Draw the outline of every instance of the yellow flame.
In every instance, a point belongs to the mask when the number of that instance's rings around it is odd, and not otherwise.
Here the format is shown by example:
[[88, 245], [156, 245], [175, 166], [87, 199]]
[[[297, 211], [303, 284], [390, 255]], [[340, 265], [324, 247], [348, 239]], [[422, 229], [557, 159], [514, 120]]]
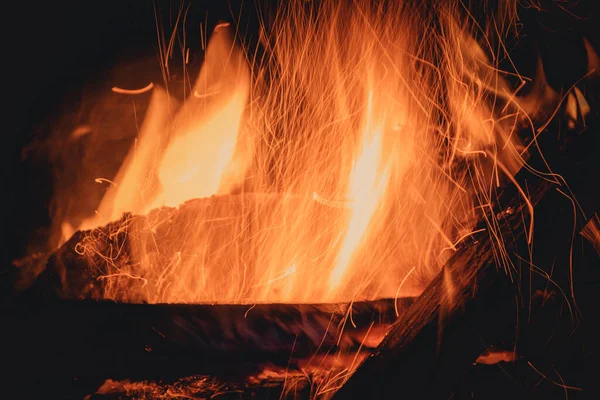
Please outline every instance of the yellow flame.
[[216, 27], [212, 38], [207, 48], [205, 61], [194, 88], [194, 95], [185, 103], [175, 124], [178, 129], [174, 138], [164, 153], [159, 169], [159, 178], [162, 186], [158, 200], [154, 202], [153, 207], [165, 205], [176, 206], [189, 199], [208, 196], [221, 192], [227, 193], [245, 171], [245, 166], [240, 164], [243, 156], [238, 156], [237, 165], [232, 165], [242, 118], [248, 96], [249, 74], [242, 54], [235, 47], [226, 24], [221, 24]]
[[109, 189], [98, 209], [96, 216], [83, 223], [82, 228], [91, 228], [119, 218], [124, 212], [145, 213], [154, 208], [165, 206], [176, 206], [191, 198], [209, 196], [218, 193], [220, 188], [225, 192], [245, 173], [244, 156], [238, 155], [236, 165], [231, 162], [236, 149], [238, 134], [248, 94], [248, 70], [241, 53], [235, 48], [232, 38], [224, 25], [218, 25], [206, 52], [206, 58], [194, 88], [195, 96], [190, 97], [178, 110], [172, 122], [170, 114], [172, 109], [177, 109], [177, 104], [164, 90], [151, 84], [145, 88], [135, 91], [113, 88], [114, 93], [139, 94], [154, 89], [147, 116], [135, 144], [114, 181], [114, 186]]
[[344, 277], [348, 270], [352, 256], [359, 245], [382, 197], [387, 183], [387, 168], [384, 173], [380, 174], [382, 153], [383, 132], [381, 127], [374, 127], [372, 119], [373, 96], [370, 92], [367, 105], [367, 122], [362, 136], [363, 149], [352, 169], [349, 181], [349, 198], [351, 203], [350, 220], [346, 234], [337, 257], [336, 263], [329, 277], [329, 291], [336, 291], [342, 284]]

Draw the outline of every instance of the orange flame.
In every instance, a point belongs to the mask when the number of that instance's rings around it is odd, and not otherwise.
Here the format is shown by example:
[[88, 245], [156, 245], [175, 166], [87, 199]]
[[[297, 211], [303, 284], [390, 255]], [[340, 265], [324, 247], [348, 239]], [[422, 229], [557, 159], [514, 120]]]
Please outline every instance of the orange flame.
[[[80, 244], [84, 254], [102, 254], [106, 264], [105, 297], [127, 301], [168, 302], [333, 302], [417, 294], [463, 240], [468, 240], [479, 209], [489, 203], [491, 187], [498, 184], [500, 173], [515, 173], [526, 157], [515, 132], [525, 112], [500, 71], [490, 41], [483, 46], [472, 35], [479, 27], [459, 10], [440, 3], [436, 22], [427, 9], [403, 3], [383, 10], [363, 1], [348, 9], [334, 2], [304, 4], [294, 1], [281, 6], [272, 26], [261, 26], [261, 43], [269, 57], [247, 57], [236, 47], [225, 23], [217, 26], [207, 47], [204, 63], [191, 95], [180, 106], [170, 93], [154, 83], [152, 99], [139, 136], [93, 217], [79, 227], [92, 228], [118, 219], [125, 211], [147, 216], [125, 221], [130, 254], [126, 257], [103, 248], [102, 238], [92, 233]], [[158, 211], [161, 206], [179, 207]]]
[[379, 166], [382, 150], [382, 128], [373, 127], [371, 121], [373, 109], [373, 94], [369, 93], [366, 112], [368, 118], [362, 136], [363, 149], [352, 169], [349, 182], [349, 196], [351, 203], [351, 215], [346, 234], [341, 246], [335, 265], [329, 277], [329, 290], [333, 291], [338, 289], [349, 266], [352, 255], [356, 250], [383, 195], [386, 185], [387, 171], [378, 177]]

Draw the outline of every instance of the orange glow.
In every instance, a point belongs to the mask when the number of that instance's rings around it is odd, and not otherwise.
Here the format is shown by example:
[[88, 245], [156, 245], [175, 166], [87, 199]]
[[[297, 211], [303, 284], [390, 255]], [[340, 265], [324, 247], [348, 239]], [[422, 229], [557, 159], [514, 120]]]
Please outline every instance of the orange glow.
[[353, 165], [349, 181], [349, 194], [351, 214], [350, 221], [336, 261], [328, 282], [329, 290], [334, 291], [338, 289], [343, 281], [353, 254], [363, 237], [376, 208], [384, 193], [388, 177], [387, 170], [378, 177], [382, 153], [382, 128], [372, 127], [373, 97], [371, 92], [368, 97], [366, 113], [367, 119], [362, 138], [362, 150], [357, 160]]
[[[63, 240], [78, 228], [90, 229], [118, 220], [126, 212], [145, 216], [125, 219], [109, 239], [92, 230], [78, 246], [78, 252], [102, 259], [104, 297], [121, 301], [223, 303], [292, 302], [340, 302], [418, 294], [462, 242], [472, 240], [472, 229], [482, 209], [492, 203], [493, 188], [521, 168], [527, 156], [514, 132], [534, 107], [507, 84], [506, 73], [498, 70], [498, 51], [491, 40], [475, 40], [481, 27], [462, 11], [441, 1], [435, 22], [427, 10], [404, 3], [382, 10], [365, 1], [346, 8], [337, 2], [309, 3], [293, 1], [282, 4], [271, 24], [260, 26], [260, 44], [268, 56], [261, 58], [236, 45], [230, 24], [219, 24], [210, 37], [199, 76], [182, 99], [177, 99], [166, 83], [133, 91], [113, 89], [117, 96], [152, 91], [149, 107], [135, 142], [114, 179], [99, 177], [98, 189], [106, 192], [94, 216], [80, 224], [64, 222]], [[122, 232], [127, 232], [127, 244], [110, 242]], [[496, 238], [497, 223], [490, 220], [488, 233]], [[187, 63], [190, 49], [182, 49]]]
[[146, 86], [146, 87], [138, 89], [125, 89], [117, 87], [113, 87], [112, 90], [113, 92], [123, 94], [142, 94], [147, 92], [151, 90], [154, 86], [154, 85], [151, 81], [151, 83]]
[[[234, 171], [230, 166], [235, 149], [242, 115], [248, 95], [249, 75], [242, 56], [234, 46], [232, 38], [225, 29], [226, 25], [219, 25], [206, 51], [206, 59], [194, 88], [194, 95], [179, 107], [164, 90], [151, 84], [145, 88], [137, 90], [111, 89], [117, 94], [140, 94], [154, 89], [148, 113], [135, 143], [117, 176], [103, 199], [96, 216], [81, 225], [85, 229], [104, 224], [119, 218], [124, 212], [145, 213], [152, 209], [163, 206], [176, 206], [189, 199], [208, 196], [221, 192], [226, 192], [244, 170], [240, 163], [243, 157], [238, 155]], [[175, 117], [171, 121], [169, 112], [173, 109], [178, 109]], [[108, 181], [101, 177], [95, 181]]]
[[242, 54], [235, 47], [225, 24], [220, 24], [216, 28], [206, 51], [205, 61], [191, 96], [183, 106], [174, 123], [176, 130], [175, 135], [165, 151], [158, 169], [161, 191], [153, 205], [155, 207], [166, 205], [175, 206], [189, 199], [208, 196], [218, 193], [227, 193], [245, 172], [244, 157], [238, 154], [235, 160], [233, 159], [242, 117], [247, 101], [249, 86], [249, 73]]

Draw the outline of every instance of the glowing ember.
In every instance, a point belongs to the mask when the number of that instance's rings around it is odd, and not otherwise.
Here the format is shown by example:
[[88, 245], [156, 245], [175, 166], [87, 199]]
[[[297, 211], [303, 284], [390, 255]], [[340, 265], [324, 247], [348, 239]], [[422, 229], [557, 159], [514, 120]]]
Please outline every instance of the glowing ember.
[[476, 363], [481, 364], [496, 364], [502, 362], [513, 362], [519, 358], [514, 351], [504, 350], [489, 350], [484, 353], [477, 358]]
[[[337, 302], [418, 294], [461, 242], [471, 240], [471, 231], [482, 207], [489, 205], [492, 191], [503, 175], [515, 174], [527, 157], [514, 132], [528, 117], [523, 113], [527, 104], [508, 86], [493, 47], [503, 37], [486, 37], [485, 46], [478, 45], [479, 27], [464, 9], [440, 1], [435, 12], [403, 2], [381, 8], [362, 1], [347, 9], [336, 2], [292, 2], [281, 5], [273, 24], [261, 26], [261, 45], [268, 57], [248, 55], [234, 43], [228, 24], [218, 24], [207, 46], [204, 63], [191, 93], [180, 104], [156, 82], [140, 89], [112, 89], [121, 97], [153, 91], [151, 102], [137, 139], [116, 177], [102, 183], [110, 185], [95, 216], [78, 225], [64, 221], [63, 240], [78, 228], [94, 228], [120, 219], [124, 212], [148, 215], [140, 219], [126, 219], [113, 235], [127, 232], [127, 246], [92, 232], [78, 246], [80, 253], [101, 259], [105, 297], [124, 301], [253, 303], [258, 302]], [[499, 228], [491, 220], [490, 231]], [[514, 22], [509, 12], [506, 24]], [[157, 210], [164, 206], [180, 208]]]

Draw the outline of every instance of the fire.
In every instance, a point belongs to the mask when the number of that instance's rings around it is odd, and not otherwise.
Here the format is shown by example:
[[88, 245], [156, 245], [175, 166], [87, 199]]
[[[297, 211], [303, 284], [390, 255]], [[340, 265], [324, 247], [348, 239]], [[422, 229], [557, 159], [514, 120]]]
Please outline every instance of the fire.
[[[129, 96], [152, 91], [149, 108], [136, 140], [115, 178], [102, 183], [109, 186], [94, 216], [72, 227], [64, 220], [65, 229], [91, 229], [120, 219], [125, 212], [145, 216], [123, 219], [115, 234], [126, 232], [126, 244], [116, 245], [92, 230], [78, 246], [82, 254], [100, 258], [105, 297], [125, 301], [250, 303], [263, 302], [334, 302], [418, 294], [462, 240], [468, 240], [479, 212], [489, 201], [491, 188], [499, 184], [500, 176], [518, 171], [527, 156], [514, 133], [525, 116], [493, 53], [490, 39], [482, 43], [474, 38], [480, 28], [466, 11], [441, 1], [434, 12], [404, 1], [380, 7], [359, 0], [349, 9], [336, 2], [290, 2], [280, 6], [272, 23], [260, 26], [261, 57], [236, 44], [231, 25], [221, 24], [213, 30], [202, 68], [191, 91], [179, 102], [166, 85], [153, 83], [139, 90], [115, 88], [116, 95]], [[187, 61], [190, 49], [181, 49]]]
[[227, 26], [219, 25], [215, 31], [207, 49], [206, 59], [192, 95], [181, 111], [183, 121], [176, 121], [182, 125], [165, 151], [158, 169], [161, 186], [161, 192], [153, 207], [166, 205], [175, 206], [189, 199], [209, 196], [218, 193], [228, 193], [245, 171], [241, 155], [234, 158], [243, 112], [248, 98], [249, 74], [242, 55], [233, 46], [233, 42], [226, 31]]
[[[351, 215], [346, 234], [341, 246], [335, 265], [330, 275], [328, 284], [330, 291], [338, 289], [341, 284], [351, 259], [353, 253], [359, 245], [379, 202], [384, 194], [386, 173], [379, 177], [378, 172], [382, 150], [382, 129], [371, 126], [372, 122], [367, 120], [362, 139], [363, 150], [353, 166], [349, 181], [349, 197], [351, 201]], [[373, 96], [370, 92], [367, 104], [366, 112], [370, 120], [373, 111], [372, 107]]]
[[[84, 229], [98, 226], [119, 218], [125, 212], [146, 213], [152, 209], [164, 206], [176, 206], [189, 199], [204, 197], [219, 193], [227, 193], [236, 180], [237, 174], [243, 174], [242, 156], [237, 155], [235, 169], [231, 166], [240, 128], [242, 114], [248, 97], [249, 73], [241, 53], [237, 53], [226, 25], [219, 25], [216, 30], [206, 51], [206, 59], [193, 90], [193, 95], [179, 108], [171, 121], [169, 113], [173, 107], [171, 98], [162, 89], [155, 89], [147, 116], [135, 145], [128, 155], [112, 186], [101, 203], [96, 217], [84, 224]], [[126, 90], [113, 87], [113, 92], [125, 94], [140, 94], [153, 89], [155, 84], [151, 83], [147, 87], [137, 90]]]

